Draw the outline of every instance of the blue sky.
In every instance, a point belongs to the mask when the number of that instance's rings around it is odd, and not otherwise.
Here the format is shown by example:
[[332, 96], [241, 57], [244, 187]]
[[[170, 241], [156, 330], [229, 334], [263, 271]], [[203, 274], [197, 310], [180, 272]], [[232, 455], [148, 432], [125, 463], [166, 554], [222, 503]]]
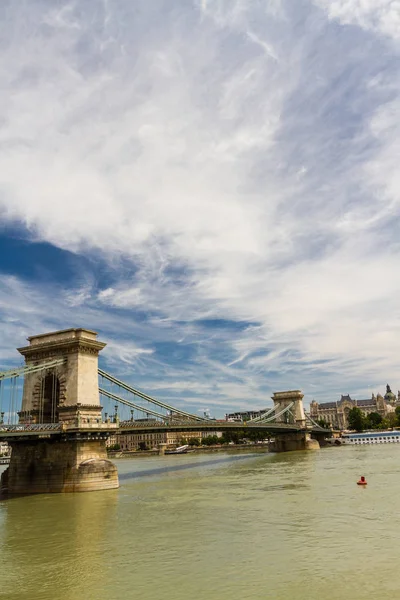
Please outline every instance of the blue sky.
[[167, 0], [20, 1], [4, 0], [0, 7], [0, 78], [2, 105], [0, 120], [0, 354], [4, 369], [20, 361], [15, 349], [31, 334], [75, 326], [94, 328], [107, 343], [101, 365], [147, 392], [193, 411], [208, 409], [217, 416], [233, 409], [268, 406], [273, 391], [301, 388], [307, 400], [333, 400], [346, 392], [360, 398], [383, 390], [387, 380], [396, 392], [400, 385], [398, 372], [400, 267], [399, 191], [400, 111], [400, 3], [383, 0]]

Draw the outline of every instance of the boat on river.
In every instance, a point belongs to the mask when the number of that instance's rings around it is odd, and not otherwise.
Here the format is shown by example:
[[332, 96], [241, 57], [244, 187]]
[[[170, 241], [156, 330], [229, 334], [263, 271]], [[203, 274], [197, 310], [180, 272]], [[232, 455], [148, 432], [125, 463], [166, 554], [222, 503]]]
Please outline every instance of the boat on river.
[[189, 445], [183, 445], [173, 450], [169, 450], [165, 451], [166, 456], [167, 455], [176, 454], [187, 454], [189, 450]]
[[396, 430], [392, 431], [380, 431], [357, 433], [342, 434], [341, 440], [346, 444], [354, 445], [377, 444], [400, 443], [400, 430]]

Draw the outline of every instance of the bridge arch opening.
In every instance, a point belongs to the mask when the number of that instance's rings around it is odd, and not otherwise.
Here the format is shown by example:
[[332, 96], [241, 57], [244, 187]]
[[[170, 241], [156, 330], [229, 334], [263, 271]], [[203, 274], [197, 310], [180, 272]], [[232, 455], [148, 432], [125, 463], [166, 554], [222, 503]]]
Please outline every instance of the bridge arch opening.
[[55, 373], [51, 373], [46, 375], [42, 381], [41, 390], [41, 396], [39, 422], [46, 423], [53, 423], [59, 420], [60, 383], [59, 379]]

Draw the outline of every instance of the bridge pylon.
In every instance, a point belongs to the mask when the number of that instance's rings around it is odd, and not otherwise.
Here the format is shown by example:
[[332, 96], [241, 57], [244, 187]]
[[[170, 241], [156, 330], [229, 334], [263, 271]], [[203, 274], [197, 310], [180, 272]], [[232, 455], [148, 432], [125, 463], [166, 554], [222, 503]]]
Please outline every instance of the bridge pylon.
[[306, 417], [303, 404], [303, 400], [304, 394], [299, 390], [291, 390], [289, 391], [275, 392], [272, 397], [275, 408], [275, 412], [278, 416], [276, 421], [294, 424], [299, 427], [299, 432], [287, 435], [276, 435], [273, 442], [270, 445], [270, 450], [276, 452], [280, 452], [304, 450], [314, 450], [320, 447], [318, 441], [311, 438], [311, 433], [307, 430]]
[[278, 414], [282, 412], [285, 408], [291, 407], [289, 411], [280, 415], [277, 419], [277, 422], [281, 422], [294, 423], [301, 426], [306, 426], [306, 418], [303, 405], [303, 400], [304, 394], [299, 390], [291, 390], [289, 391], [275, 392], [272, 397], [275, 408], [275, 413]]
[[25, 359], [26, 365], [35, 368], [25, 374], [22, 405], [19, 415], [20, 422], [27, 430], [31, 425], [34, 432], [40, 424], [59, 424], [60, 433], [56, 435], [20, 435], [16, 430], [14, 438], [8, 439], [12, 449], [10, 464], [1, 481], [1, 488], [11, 494], [87, 491], [118, 488], [118, 470], [111, 461], [107, 460], [106, 441], [112, 430], [117, 425], [102, 422], [98, 383], [98, 354], [107, 345], [98, 341], [96, 332], [80, 328], [60, 331], [29, 337], [29, 345], [18, 349]]

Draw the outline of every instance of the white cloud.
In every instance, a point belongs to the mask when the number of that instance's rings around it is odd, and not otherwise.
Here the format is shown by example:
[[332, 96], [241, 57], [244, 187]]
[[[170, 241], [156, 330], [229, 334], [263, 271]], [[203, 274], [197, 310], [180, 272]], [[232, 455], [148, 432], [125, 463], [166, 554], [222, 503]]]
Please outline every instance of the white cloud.
[[316, 4], [322, 7], [327, 11], [329, 18], [336, 19], [345, 24], [358, 25], [364, 29], [376, 31], [400, 41], [400, 0], [315, 0]]
[[[261, 403], [275, 389], [309, 386], [322, 396], [346, 384], [360, 388], [364, 376], [395, 378], [399, 317], [395, 300], [399, 292], [399, 249], [392, 222], [398, 217], [398, 76], [393, 45], [385, 57], [376, 52], [377, 31], [396, 38], [396, 2], [317, 2], [324, 10], [282, 2], [208, 1], [189, 3], [179, 9], [143, 1], [140, 17], [127, 1], [77, 9], [77, 2], [65, 2], [53, 9], [33, 0], [23, 13], [10, 3], [7, 39], [3, 46], [0, 79], [6, 102], [0, 133], [0, 216], [5, 226], [23, 222], [32, 237], [78, 253], [99, 255], [114, 268], [115, 281], [98, 291], [92, 280], [72, 290], [59, 289], [48, 313], [49, 291], [27, 286], [15, 277], [2, 282], [1, 311], [7, 332], [1, 343], [4, 360], [22, 332], [39, 330], [78, 318], [107, 334], [110, 364], [124, 372], [131, 361], [142, 384], [157, 389], [156, 368], [172, 394], [186, 379], [189, 396], [200, 404]], [[161, 360], [154, 344], [162, 341], [178, 345], [177, 340], [186, 348], [195, 347], [192, 363]], [[370, 42], [360, 49], [344, 26], [339, 44], [331, 20], [359, 25]], [[196, 321], [206, 318], [246, 321], [252, 325], [215, 332]], [[126, 277], [120, 269], [120, 257], [136, 266], [135, 276]], [[143, 311], [143, 322], [137, 323], [131, 311]]]

